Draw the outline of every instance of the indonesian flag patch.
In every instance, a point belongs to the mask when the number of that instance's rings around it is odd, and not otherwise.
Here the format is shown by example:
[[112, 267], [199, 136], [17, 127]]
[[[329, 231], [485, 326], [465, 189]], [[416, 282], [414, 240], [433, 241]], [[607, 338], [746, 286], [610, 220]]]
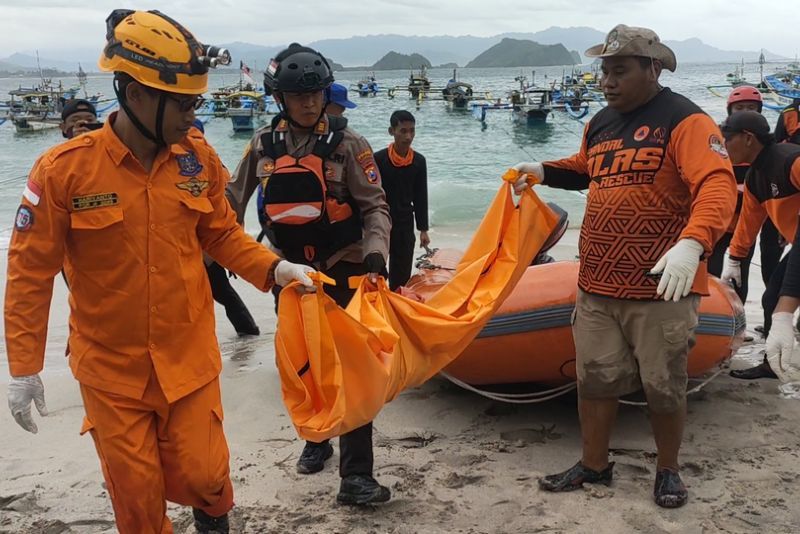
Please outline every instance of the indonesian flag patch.
[[25, 189], [23, 193], [23, 197], [34, 206], [38, 206], [42, 192], [41, 186], [29, 178], [26, 185]]

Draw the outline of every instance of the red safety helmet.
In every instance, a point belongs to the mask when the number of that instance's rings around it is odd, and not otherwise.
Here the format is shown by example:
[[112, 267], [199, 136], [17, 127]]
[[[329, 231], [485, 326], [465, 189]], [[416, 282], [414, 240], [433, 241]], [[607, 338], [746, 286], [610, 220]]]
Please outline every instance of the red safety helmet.
[[757, 88], [747, 85], [743, 85], [734, 88], [729, 95], [727, 102], [727, 111], [730, 116], [731, 108], [734, 103], [749, 101], [758, 103], [758, 107], [757, 111], [761, 113], [763, 106], [763, 97]]

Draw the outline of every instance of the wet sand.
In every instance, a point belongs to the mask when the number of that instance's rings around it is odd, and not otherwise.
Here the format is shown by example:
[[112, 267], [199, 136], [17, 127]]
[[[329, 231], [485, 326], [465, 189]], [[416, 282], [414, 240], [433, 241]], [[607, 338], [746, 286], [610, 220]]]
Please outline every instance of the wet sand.
[[[218, 306], [218, 332], [224, 359], [222, 380], [225, 416], [237, 506], [232, 513], [232, 533], [532, 533], [536, 532], [647, 533], [790, 533], [800, 529], [800, 425], [800, 401], [781, 398], [776, 381], [742, 382], [722, 375], [692, 397], [681, 459], [683, 476], [690, 490], [690, 502], [680, 510], [661, 510], [651, 501], [655, 450], [644, 408], [622, 405], [612, 443], [612, 460], [617, 462], [612, 487], [593, 486], [568, 494], [546, 494], [537, 489], [536, 478], [571, 466], [580, 456], [580, 438], [574, 394], [542, 404], [513, 406], [484, 399], [437, 378], [414, 390], [406, 391], [384, 409], [375, 423], [375, 475], [392, 490], [392, 500], [386, 505], [356, 509], [336, 505], [338, 448], [323, 473], [299, 476], [294, 467], [302, 446], [281, 403], [279, 380], [273, 362], [273, 301], [239, 280], [233, 281], [261, 325], [262, 336], [238, 340]], [[52, 311], [45, 383], [50, 416], [38, 419], [40, 433], [32, 436], [18, 428], [4, 406], [0, 411], [0, 532], [19, 533], [114, 532], [113, 517], [90, 436], [78, 436], [83, 413], [78, 387], [62, 359], [67, 310], [63, 285], [58, 284]], [[749, 328], [761, 323], [757, 300], [763, 288], [755, 267], [748, 306]], [[176, 533], [193, 532], [190, 510], [170, 505]], [[744, 347], [730, 365], [745, 368], [763, 349], [763, 339]], [[570, 231], [554, 254], [562, 260], [574, 256], [575, 233]], [[449, 239], [432, 233], [436, 246]]]

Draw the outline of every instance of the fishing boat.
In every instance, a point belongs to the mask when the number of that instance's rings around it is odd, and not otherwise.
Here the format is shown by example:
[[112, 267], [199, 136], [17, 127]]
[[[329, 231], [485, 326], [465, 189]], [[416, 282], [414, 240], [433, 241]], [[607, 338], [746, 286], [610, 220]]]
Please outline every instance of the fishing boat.
[[231, 120], [232, 127], [234, 132], [246, 132], [253, 131], [262, 124], [265, 124], [269, 115], [273, 115], [279, 113], [279, 109], [273, 97], [266, 95], [260, 91], [238, 91], [227, 96], [226, 107], [223, 116]]
[[453, 75], [441, 92], [443, 98], [448, 108], [452, 110], [464, 111], [470, 109], [470, 104], [476, 101], [491, 101], [492, 97], [490, 93], [485, 91], [475, 91], [473, 85], [459, 80], [457, 74], [457, 69], [453, 69]]
[[[77, 85], [65, 88], [61, 80], [56, 84], [49, 78], [45, 78], [39, 65], [40, 83], [30, 87], [22, 87], [9, 91], [10, 100], [6, 101], [2, 107], [6, 112], [6, 118], [13, 123], [18, 133], [25, 133], [42, 130], [57, 128], [61, 122], [60, 114], [66, 101], [76, 98], [83, 98], [97, 105], [102, 97], [100, 93], [91, 95], [87, 92], [87, 76], [79, 63]], [[106, 111], [117, 104], [113, 98], [105, 109], [98, 109], [98, 113]]]
[[56, 87], [48, 80], [43, 80], [43, 84], [32, 87], [22, 87], [9, 91], [11, 98], [6, 104], [8, 111], [7, 117], [15, 127], [18, 133], [25, 133], [58, 127], [61, 121], [60, 114], [65, 102], [77, 94], [78, 88], [72, 88], [65, 90], [60, 82]]
[[590, 102], [599, 101], [603, 106], [604, 99], [599, 100], [594, 96], [590, 92], [586, 86], [579, 84], [568, 84], [563, 82], [560, 84], [552, 84], [553, 91], [552, 95], [553, 109], [567, 113], [572, 118], [578, 120], [588, 115]]
[[427, 68], [423, 65], [420, 69], [419, 73], [415, 75], [412, 70], [412, 72], [409, 77], [408, 91], [412, 99], [418, 100], [425, 97], [427, 92], [431, 89], [431, 84], [427, 76]]
[[427, 68], [423, 65], [417, 73], [412, 70], [409, 76], [409, 83], [405, 86], [394, 86], [387, 91], [387, 95], [393, 99], [397, 92], [407, 92], [410, 98], [416, 100], [419, 104], [432, 93], [442, 90], [432, 87], [430, 81], [427, 76]]
[[373, 73], [368, 77], [361, 79], [355, 84], [351, 84], [349, 89], [355, 91], [361, 97], [376, 96], [380, 90], [379, 85]]
[[515, 122], [532, 126], [544, 124], [548, 116], [553, 110], [553, 91], [551, 88], [539, 87], [533, 83], [527, 84], [527, 77], [523, 75], [519, 75], [514, 80], [519, 83], [519, 89], [512, 91], [509, 98], [512, 105], [512, 117]]
[[795, 77], [789, 73], [786, 72], [773, 75], [765, 76], [764, 80], [768, 88], [776, 95], [787, 105], [794, 99], [800, 98], [800, 83], [795, 83]]
[[731, 87], [735, 87], [748, 84], [744, 74], [744, 59], [742, 59], [740, 67], [738, 64], [734, 69], [734, 71], [726, 75], [726, 79], [728, 83]]
[[[553, 386], [571, 383], [575, 380], [575, 351], [570, 320], [576, 303], [578, 263], [574, 261], [554, 261], [545, 251], [557, 242], [566, 229], [566, 214], [551, 203], [551, 208], [561, 214], [562, 222], [551, 237], [541, 253], [527, 269], [519, 283], [472, 343], [444, 371], [449, 377], [472, 386], [531, 383], [546, 384]], [[713, 277], [709, 277], [710, 295], [701, 299], [695, 345], [689, 355], [688, 370], [690, 377], [699, 377], [731, 357], [742, 343], [745, 331], [745, 317], [744, 308], [732, 288]], [[461, 257], [461, 252], [453, 249], [433, 250], [418, 266], [419, 271], [400, 292], [424, 301], [450, 280]]]

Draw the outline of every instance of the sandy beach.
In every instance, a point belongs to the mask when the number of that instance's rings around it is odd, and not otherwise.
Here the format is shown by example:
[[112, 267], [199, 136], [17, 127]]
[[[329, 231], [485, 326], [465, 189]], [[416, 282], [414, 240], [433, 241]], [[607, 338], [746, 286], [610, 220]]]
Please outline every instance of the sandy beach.
[[[690, 501], [682, 510], [661, 510], [652, 501], [655, 449], [644, 408], [622, 405], [611, 446], [616, 476], [611, 487], [593, 486], [568, 494], [540, 493], [535, 480], [542, 475], [567, 468], [579, 458], [581, 442], [574, 393], [543, 404], [516, 406], [489, 401], [437, 378], [417, 389], [405, 392], [385, 408], [375, 422], [375, 477], [392, 489], [392, 500], [387, 505], [355, 509], [336, 505], [338, 450], [323, 472], [305, 477], [294, 472], [301, 445], [282, 404], [273, 351], [275, 323], [272, 299], [236, 279], [234, 283], [262, 327], [262, 336], [239, 340], [218, 306], [217, 322], [224, 363], [222, 378], [226, 431], [231, 451], [231, 469], [236, 495], [231, 532], [242, 533], [584, 533], [787, 533], [800, 531], [800, 401], [780, 397], [777, 381], [738, 382], [724, 373], [691, 398], [682, 458], [682, 474], [690, 490]], [[4, 405], [0, 412], [0, 533], [114, 533], [112, 512], [91, 438], [78, 435], [83, 413], [78, 387], [63, 359], [67, 312], [64, 283], [58, 282], [51, 314], [45, 381], [49, 417], [37, 419], [40, 431], [34, 436], [17, 427]], [[753, 268], [748, 306], [748, 330], [761, 322], [759, 300], [763, 287], [757, 267]], [[764, 343], [756, 336], [756, 342], [745, 345], [730, 365], [745, 368], [758, 359]], [[176, 533], [193, 532], [190, 510], [171, 505]], [[574, 256], [575, 233], [571, 231], [555, 253], [564, 260]], [[445, 233], [432, 232], [435, 246], [448, 245]], [[4, 371], [0, 383], [3, 393], [7, 379]], [[3, 279], [6, 260], [0, 257]]]

